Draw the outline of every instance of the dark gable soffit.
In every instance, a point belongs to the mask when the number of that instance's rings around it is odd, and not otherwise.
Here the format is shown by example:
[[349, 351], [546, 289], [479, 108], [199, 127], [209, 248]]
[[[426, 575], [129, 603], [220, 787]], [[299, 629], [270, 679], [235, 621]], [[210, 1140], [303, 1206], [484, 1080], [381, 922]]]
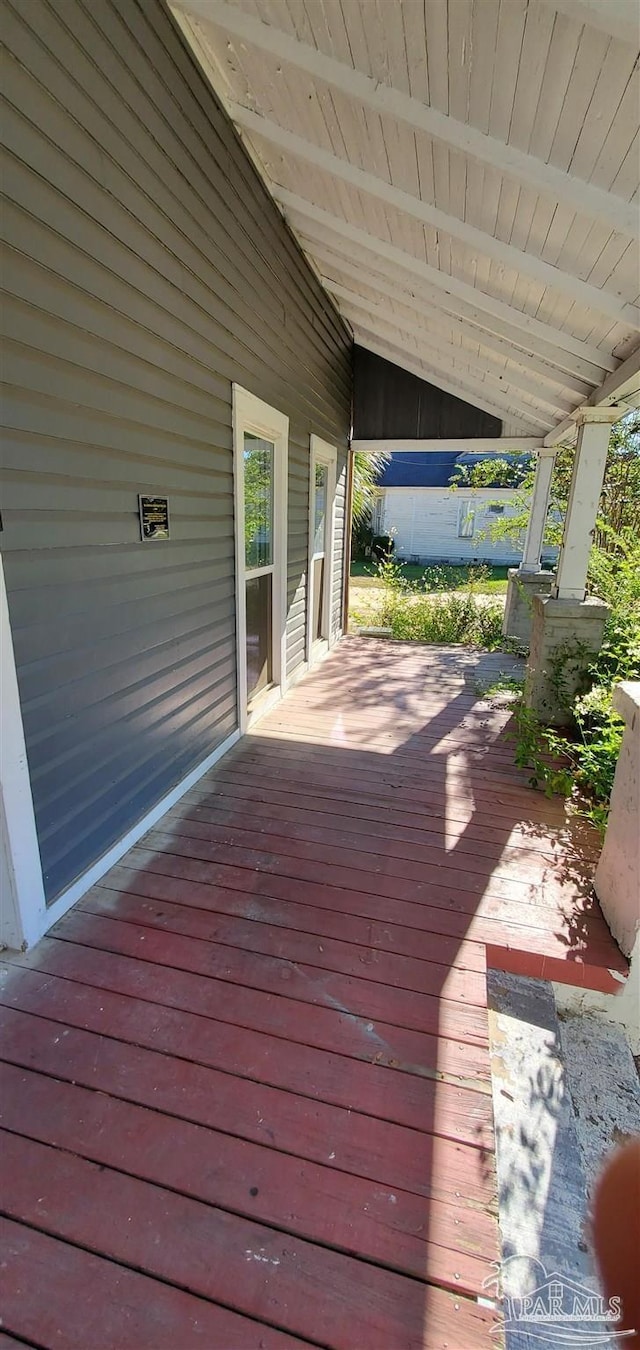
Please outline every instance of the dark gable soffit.
[[354, 351], [354, 389], [353, 440], [459, 438], [501, 437], [503, 421], [448, 393], [379, 356], [355, 344]]

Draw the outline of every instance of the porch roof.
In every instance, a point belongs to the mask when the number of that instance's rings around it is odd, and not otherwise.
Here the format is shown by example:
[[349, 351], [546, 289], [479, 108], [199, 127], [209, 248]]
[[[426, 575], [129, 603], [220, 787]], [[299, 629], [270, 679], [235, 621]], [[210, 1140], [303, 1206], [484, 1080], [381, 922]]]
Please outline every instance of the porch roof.
[[[364, 0], [241, 0], [182, 0], [172, 8], [194, 52], [237, 126], [260, 172], [360, 344], [502, 419], [506, 435], [572, 435], [571, 415], [638, 349], [638, 51], [640, 31], [635, 0], [508, 0], [406, 0], [393, 4]], [[619, 397], [636, 403], [640, 381], [634, 363]]]
[[478, 1303], [498, 1250], [486, 968], [498, 968], [607, 990], [618, 989], [627, 968], [589, 891], [595, 838], [527, 784], [505, 736], [510, 707], [477, 694], [478, 679], [496, 680], [505, 656], [347, 638], [26, 955], [5, 954], [2, 1004], [3, 1331], [35, 1344], [132, 1346], [147, 1350], [315, 1346], [482, 1350], [496, 1344], [491, 1311]]

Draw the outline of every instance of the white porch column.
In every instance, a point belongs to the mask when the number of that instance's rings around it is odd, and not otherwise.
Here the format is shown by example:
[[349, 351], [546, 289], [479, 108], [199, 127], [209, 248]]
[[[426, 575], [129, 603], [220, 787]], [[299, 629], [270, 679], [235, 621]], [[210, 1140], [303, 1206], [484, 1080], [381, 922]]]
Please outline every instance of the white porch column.
[[556, 451], [556, 447], [541, 447], [537, 452], [537, 460], [532, 497], [522, 560], [518, 568], [509, 569], [507, 596], [502, 630], [504, 635], [515, 639], [526, 647], [530, 640], [534, 594], [548, 595], [554, 582], [554, 572], [541, 570], [541, 557]]
[[580, 601], [585, 600], [587, 572], [598, 508], [604, 477], [611, 424], [620, 419], [621, 413], [618, 407], [583, 408], [577, 418], [579, 429], [562, 543], [553, 595], [558, 599]]
[[550, 495], [551, 484], [556, 452], [556, 447], [542, 447], [537, 453], [537, 461], [531, 505], [520, 571], [526, 573], [540, 572], [542, 548]]
[[[547, 598], [540, 595], [534, 597], [530, 652], [525, 685], [525, 702], [544, 722], [559, 725], [570, 724], [572, 719], [571, 704], [582, 679], [587, 652], [598, 653], [609, 609], [601, 599], [586, 596], [587, 571], [604, 477], [611, 424], [622, 416], [620, 407], [599, 407], [582, 408], [576, 417], [579, 429], [561, 550], [555, 584]], [[553, 676], [558, 658], [562, 663], [562, 686]]]

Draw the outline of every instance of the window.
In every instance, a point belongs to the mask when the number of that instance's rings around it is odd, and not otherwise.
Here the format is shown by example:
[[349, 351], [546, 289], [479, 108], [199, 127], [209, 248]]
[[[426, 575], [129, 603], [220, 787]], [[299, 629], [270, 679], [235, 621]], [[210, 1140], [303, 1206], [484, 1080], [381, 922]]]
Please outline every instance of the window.
[[372, 513], [372, 529], [374, 534], [379, 534], [383, 533], [384, 508], [384, 498], [382, 492], [375, 497]]
[[252, 434], [244, 433], [244, 473], [245, 563], [247, 572], [273, 564], [273, 506], [274, 484], [274, 443]]
[[476, 513], [472, 502], [467, 500], [460, 503], [458, 515], [458, 537], [465, 538], [473, 538], [475, 530], [475, 519]]
[[244, 432], [244, 535], [246, 590], [245, 616], [246, 620], [246, 647], [247, 691], [249, 699], [272, 684], [273, 678], [273, 641], [272, 634], [273, 584], [274, 467], [275, 447], [273, 442], [249, 432]]
[[505, 507], [504, 504], [494, 503], [489, 503], [486, 508], [487, 514], [492, 515], [503, 515], [505, 511]]
[[312, 433], [310, 440], [310, 474], [307, 612], [306, 657], [310, 667], [332, 645], [332, 606], [334, 599], [334, 526], [337, 460], [337, 449]]
[[326, 463], [317, 462], [315, 468], [314, 517], [314, 542], [313, 549], [314, 555], [325, 554], [325, 526], [327, 503], [329, 469]]
[[238, 668], [238, 719], [241, 732], [267, 705], [264, 699], [274, 701], [280, 697], [284, 686], [286, 663], [287, 463], [288, 439], [288, 417], [234, 383], [233, 388], [233, 423], [236, 567], [236, 631]]

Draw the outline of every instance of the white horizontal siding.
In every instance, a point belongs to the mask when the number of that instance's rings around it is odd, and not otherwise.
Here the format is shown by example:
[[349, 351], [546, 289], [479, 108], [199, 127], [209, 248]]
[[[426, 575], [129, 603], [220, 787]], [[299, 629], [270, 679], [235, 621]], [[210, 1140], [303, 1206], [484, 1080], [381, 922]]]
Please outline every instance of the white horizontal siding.
[[[510, 539], [492, 540], [489, 527], [494, 519], [486, 510], [491, 502], [505, 503], [505, 516], [517, 514], [513, 489], [455, 490], [440, 488], [389, 488], [384, 490], [383, 519], [383, 532], [394, 536], [396, 554], [407, 559], [414, 555], [421, 561], [519, 563], [523, 547], [515, 547]], [[458, 520], [461, 506], [471, 500], [475, 511], [475, 530], [472, 538], [458, 538]]]

